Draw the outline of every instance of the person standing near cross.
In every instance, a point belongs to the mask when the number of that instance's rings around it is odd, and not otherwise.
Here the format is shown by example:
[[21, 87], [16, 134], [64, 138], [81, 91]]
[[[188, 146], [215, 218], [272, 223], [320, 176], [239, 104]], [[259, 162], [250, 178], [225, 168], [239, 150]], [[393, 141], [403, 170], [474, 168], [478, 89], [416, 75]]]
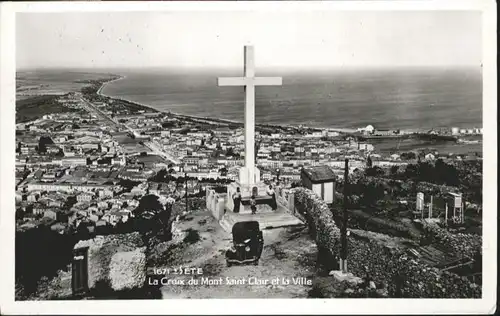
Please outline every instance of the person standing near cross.
[[282, 77], [255, 77], [254, 51], [253, 46], [244, 46], [244, 77], [226, 77], [218, 78], [218, 86], [244, 86], [245, 90], [245, 116], [244, 120], [245, 138], [245, 166], [240, 171], [240, 183], [246, 185], [252, 185], [260, 182], [260, 178], [255, 171], [255, 86], [265, 86], [282, 85]]

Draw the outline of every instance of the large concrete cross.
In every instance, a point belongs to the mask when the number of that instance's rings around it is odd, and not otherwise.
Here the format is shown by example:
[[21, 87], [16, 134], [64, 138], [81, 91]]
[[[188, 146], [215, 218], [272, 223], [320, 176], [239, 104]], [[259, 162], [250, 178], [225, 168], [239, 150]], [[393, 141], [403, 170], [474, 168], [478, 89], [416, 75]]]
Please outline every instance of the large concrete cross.
[[263, 86], [282, 85], [282, 77], [255, 77], [255, 73], [254, 50], [253, 46], [244, 46], [244, 77], [228, 77], [218, 78], [218, 86], [244, 86], [245, 90], [245, 116], [244, 120], [245, 132], [245, 167], [247, 175], [242, 179], [240, 178], [240, 183], [245, 184], [253, 184], [259, 181], [255, 176], [255, 106], [255, 86]]

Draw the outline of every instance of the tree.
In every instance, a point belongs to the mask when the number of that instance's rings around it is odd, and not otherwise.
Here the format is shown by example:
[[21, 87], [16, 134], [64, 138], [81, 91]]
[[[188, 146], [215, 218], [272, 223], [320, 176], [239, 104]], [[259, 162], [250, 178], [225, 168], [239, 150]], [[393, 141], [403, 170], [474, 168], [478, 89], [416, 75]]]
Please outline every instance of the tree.
[[367, 183], [364, 187], [362, 195], [362, 199], [363, 203], [367, 206], [370, 206], [376, 204], [376, 202], [384, 197], [384, 191], [383, 187], [375, 183]]
[[38, 151], [41, 153], [45, 153], [46, 151], [46, 146], [50, 144], [54, 144], [53, 140], [48, 136], [41, 136], [39, 139], [38, 147]]
[[18, 208], [15, 213], [15, 216], [16, 220], [22, 220], [24, 216], [25, 212], [20, 208]]
[[89, 230], [88, 227], [93, 226], [88, 222], [84, 222], [82, 221], [78, 226], [76, 231], [76, 235], [79, 240], [86, 240], [92, 238], [92, 235]]
[[370, 156], [368, 156], [367, 161], [367, 167], [370, 168], [374, 165], [373, 164], [372, 160]]
[[165, 179], [166, 174], [167, 176], [167, 171], [164, 167], [163, 169], [159, 170], [156, 174], [148, 179], [150, 181], [159, 182], [163, 182]]
[[220, 172], [222, 176], [226, 176], [228, 171], [226, 167], [222, 167], [224, 168], [219, 169], [219, 173]]
[[77, 201], [76, 196], [72, 195], [67, 198], [63, 206], [64, 211], [65, 210], [69, 210]]
[[133, 232], [134, 230], [133, 222], [129, 220], [125, 222], [121, 221], [119, 221], [116, 225], [113, 232], [121, 234], [126, 233]]
[[416, 159], [416, 154], [413, 152], [406, 152], [401, 154], [401, 158], [407, 160], [411, 160]]
[[419, 172], [417, 176], [419, 181], [434, 182], [435, 175], [434, 172], [434, 167], [428, 162], [420, 162], [417, 164], [418, 170]]
[[380, 176], [384, 175], [384, 170], [381, 168], [377, 166], [369, 168], [368, 167], [365, 171], [365, 174], [368, 176]]
[[146, 196], [142, 197], [137, 208], [134, 211], [134, 215], [137, 216], [142, 216], [146, 212], [150, 212], [154, 214], [158, 213], [163, 210], [163, 206], [159, 201], [157, 196], [155, 195], [144, 195]]
[[128, 191], [130, 191], [133, 187], [137, 186], [140, 182], [136, 181], [134, 181], [126, 179], [121, 179], [119, 183], [119, 185], [123, 187]]
[[404, 177], [408, 179], [413, 179], [417, 178], [418, 174], [419, 174], [418, 165], [414, 164], [410, 164], [408, 165], [407, 165], [404, 173]]
[[233, 147], [228, 147], [226, 151], [225, 155], [229, 157], [232, 156], [234, 156], [235, 155]]
[[295, 181], [291, 183], [291, 188], [299, 187], [303, 186], [302, 185], [301, 181]]
[[391, 175], [393, 175], [393, 176], [398, 174], [399, 170], [399, 166], [397, 165], [395, 165], [391, 167], [390, 170]]
[[163, 128], [171, 128], [175, 127], [175, 123], [173, 122], [163, 122], [162, 125]]
[[133, 228], [133, 230], [140, 231], [145, 241], [149, 240], [153, 237], [161, 236], [163, 240], [168, 240], [170, 237], [170, 217], [172, 204], [167, 204], [165, 208], [159, 201], [157, 195], [146, 195], [140, 200], [139, 205], [133, 212], [135, 216], [133, 219], [129, 219], [130, 225], [126, 225]]
[[36, 292], [37, 288], [37, 284], [41, 277], [45, 276], [51, 278], [56, 275], [59, 269], [63, 269], [71, 262], [72, 256], [72, 250], [76, 241], [75, 236], [71, 235], [62, 235], [51, 230], [46, 225], [41, 225], [36, 228], [16, 232], [15, 241], [15, 269], [16, 285], [21, 285], [24, 292], [19, 294], [28, 296]]

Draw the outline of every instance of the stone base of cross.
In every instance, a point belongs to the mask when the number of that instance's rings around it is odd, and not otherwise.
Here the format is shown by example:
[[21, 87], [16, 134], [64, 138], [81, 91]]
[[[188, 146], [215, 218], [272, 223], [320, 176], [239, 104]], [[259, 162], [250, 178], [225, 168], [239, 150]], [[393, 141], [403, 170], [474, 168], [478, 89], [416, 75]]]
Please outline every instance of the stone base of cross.
[[250, 172], [249, 168], [244, 166], [239, 168], [239, 183], [242, 184], [250, 184], [248, 185], [256, 184], [261, 182], [260, 175], [260, 170], [256, 167], [255, 166], [253, 172]]
[[[231, 212], [234, 208], [234, 204], [233, 197], [239, 187], [240, 193], [243, 201], [248, 200], [253, 195], [260, 199], [265, 198], [270, 198], [266, 192], [268, 187], [264, 182], [260, 182], [253, 184], [248, 184], [236, 182], [232, 182], [227, 187], [227, 198], [225, 208]], [[240, 205], [240, 213], [244, 214], [249, 213], [252, 211], [248, 208], [246, 208], [242, 205]]]

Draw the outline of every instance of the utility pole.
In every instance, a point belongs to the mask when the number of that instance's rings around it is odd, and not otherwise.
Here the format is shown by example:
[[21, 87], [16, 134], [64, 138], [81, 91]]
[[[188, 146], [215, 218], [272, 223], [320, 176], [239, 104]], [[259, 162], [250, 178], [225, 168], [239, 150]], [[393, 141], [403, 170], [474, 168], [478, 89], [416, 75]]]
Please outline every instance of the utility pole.
[[433, 214], [433, 195], [431, 195], [430, 204], [430, 216], [428, 217], [432, 218]]
[[421, 221], [423, 224], [424, 220], [424, 214], [425, 204], [423, 199], [422, 203], [421, 212]]
[[461, 223], [464, 224], [465, 218], [465, 200], [464, 200], [461, 205]]
[[186, 214], [187, 214], [189, 210], [188, 205], [188, 191], [187, 178], [187, 174], [186, 169], [184, 166], [184, 170], [185, 186], [185, 196], [186, 210]]
[[186, 189], [185, 193], [186, 207], [186, 213], [187, 213], [189, 209], [188, 206], [188, 189], [187, 178], [187, 174], [185, 171], [185, 185]]
[[345, 273], [347, 272], [347, 223], [348, 217], [347, 213], [348, 205], [348, 178], [349, 174], [348, 163], [349, 159], [345, 159], [344, 185], [344, 194], [343, 213], [341, 231], [341, 249], [340, 270]]

